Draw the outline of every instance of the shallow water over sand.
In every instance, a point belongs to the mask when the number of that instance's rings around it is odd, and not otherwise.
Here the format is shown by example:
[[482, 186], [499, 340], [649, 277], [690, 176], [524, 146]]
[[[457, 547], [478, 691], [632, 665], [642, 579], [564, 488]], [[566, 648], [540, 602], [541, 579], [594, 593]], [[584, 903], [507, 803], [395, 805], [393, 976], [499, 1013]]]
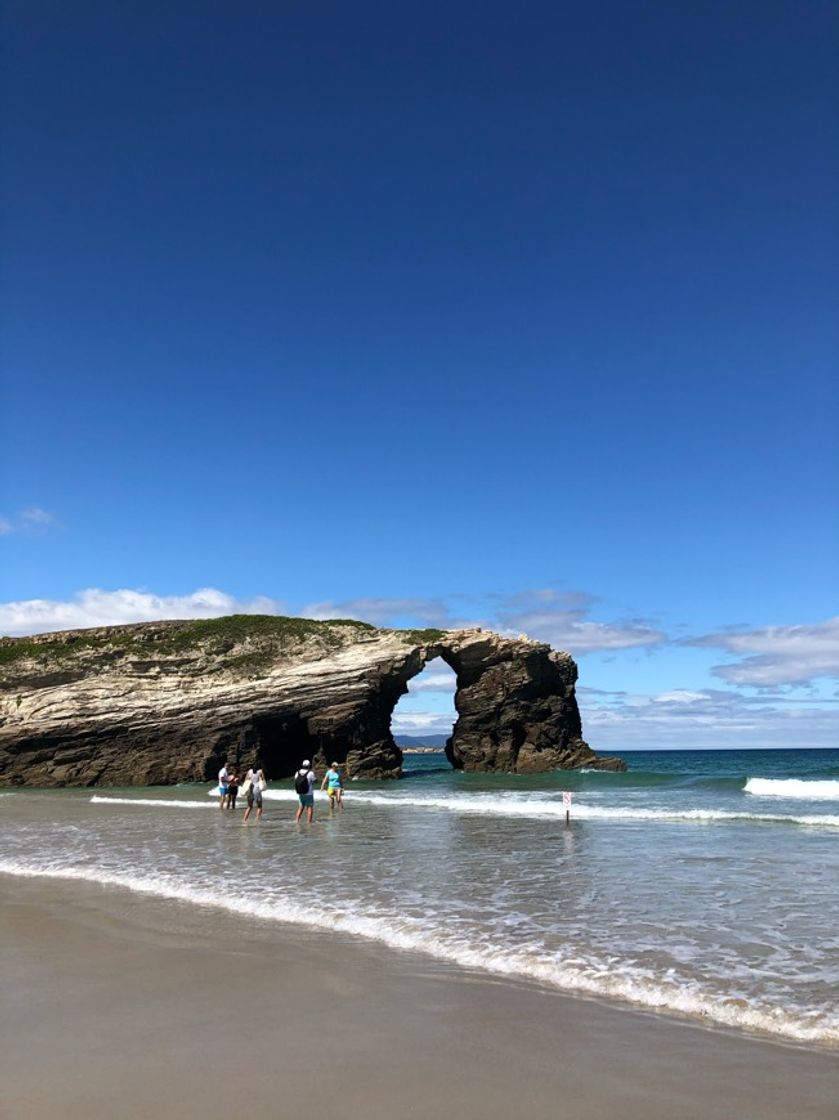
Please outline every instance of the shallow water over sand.
[[[715, 1023], [826, 1045], [839, 1045], [839, 931], [839, 752], [833, 751], [627, 753], [627, 774], [467, 775], [452, 773], [438, 755], [409, 758], [413, 770], [403, 782], [348, 787], [346, 812], [330, 818], [324, 800], [312, 828], [292, 822], [296, 800], [289, 782], [268, 789], [264, 823], [241, 826], [241, 813], [220, 813], [204, 786], [124, 790], [16, 792], [0, 797], [0, 872], [88, 880], [201, 906], [208, 928], [223, 908], [259, 922], [286, 922], [342, 931], [493, 973], [529, 977], [556, 989], [604, 996]], [[572, 790], [571, 827], [566, 827], [562, 793]]]

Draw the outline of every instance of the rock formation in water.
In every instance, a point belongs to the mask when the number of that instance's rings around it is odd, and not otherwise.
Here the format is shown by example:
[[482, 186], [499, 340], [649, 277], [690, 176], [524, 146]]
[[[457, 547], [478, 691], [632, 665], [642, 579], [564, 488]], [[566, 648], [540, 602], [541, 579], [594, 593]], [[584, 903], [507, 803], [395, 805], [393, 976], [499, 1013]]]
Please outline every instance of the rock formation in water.
[[164, 784], [213, 780], [224, 758], [243, 768], [258, 758], [270, 778], [288, 777], [305, 757], [322, 767], [333, 759], [345, 765], [349, 778], [400, 777], [402, 757], [390, 731], [391, 714], [408, 683], [433, 658], [442, 657], [457, 673], [456, 722], [445, 752], [454, 767], [470, 771], [538, 772], [559, 768], [625, 769], [622, 760], [597, 758], [583, 739], [575, 693], [576, 665], [570, 656], [528, 639], [508, 639], [488, 631], [388, 630], [349, 620], [322, 622], [272, 616], [233, 616], [211, 620], [146, 623], [0, 639], [0, 785], [67, 786]]

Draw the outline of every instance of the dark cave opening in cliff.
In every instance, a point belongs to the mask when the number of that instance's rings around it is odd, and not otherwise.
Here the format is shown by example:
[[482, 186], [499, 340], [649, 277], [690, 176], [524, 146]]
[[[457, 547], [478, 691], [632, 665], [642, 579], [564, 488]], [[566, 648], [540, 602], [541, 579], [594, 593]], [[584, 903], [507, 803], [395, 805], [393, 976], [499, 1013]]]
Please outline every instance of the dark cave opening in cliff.
[[442, 753], [457, 717], [454, 701], [456, 686], [456, 674], [441, 656], [428, 662], [422, 671], [408, 682], [408, 691], [396, 704], [391, 717], [391, 732], [397, 744], [406, 756], [403, 765], [406, 769], [412, 769], [413, 752], [418, 752], [418, 758], [428, 754], [428, 763], [435, 762], [448, 768], [450, 764]]
[[313, 760], [317, 745], [313, 741], [305, 721], [294, 713], [256, 718], [253, 727], [256, 738], [256, 755], [267, 776], [273, 779], [291, 777], [304, 760]]

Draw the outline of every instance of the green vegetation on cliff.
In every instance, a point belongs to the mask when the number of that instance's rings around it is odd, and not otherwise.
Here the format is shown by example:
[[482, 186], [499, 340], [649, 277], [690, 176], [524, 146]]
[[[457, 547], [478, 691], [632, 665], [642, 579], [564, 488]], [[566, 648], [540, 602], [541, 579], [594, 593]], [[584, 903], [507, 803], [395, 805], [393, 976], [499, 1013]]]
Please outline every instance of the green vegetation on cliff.
[[401, 631], [397, 632], [402, 633], [412, 642], [418, 644], [429, 645], [442, 641], [446, 634], [446, 631], [434, 628], [428, 628], [424, 629], [416, 629]]
[[64, 666], [80, 656], [96, 660], [111, 660], [124, 656], [147, 658], [164, 658], [202, 652], [220, 657], [244, 646], [241, 656], [230, 660], [242, 663], [256, 655], [268, 659], [281, 650], [311, 641], [329, 650], [351, 643], [364, 633], [376, 631], [374, 626], [354, 620], [337, 620], [321, 621], [281, 616], [233, 615], [219, 618], [134, 624], [46, 634], [25, 638], [0, 638], [0, 671], [33, 660], [39, 667]]
[[139, 662], [184, 658], [216, 659], [210, 672], [231, 671], [237, 676], [252, 677], [267, 669], [286, 653], [292, 653], [305, 645], [328, 653], [381, 633], [397, 633], [413, 644], [431, 644], [441, 640], [446, 632], [436, 629], [382, 631], [368, 623], [350, 619], [316, 620], [284, 616], [239, 614], [217, 618], [140, 623], [52, 633], [23, 638], [0, 637], [0, 683], [9, 686], [21, 671], [31, 674], [65, 673], [84, 664], [83, 671], [99, 671], [107, 665], [126, 658]]

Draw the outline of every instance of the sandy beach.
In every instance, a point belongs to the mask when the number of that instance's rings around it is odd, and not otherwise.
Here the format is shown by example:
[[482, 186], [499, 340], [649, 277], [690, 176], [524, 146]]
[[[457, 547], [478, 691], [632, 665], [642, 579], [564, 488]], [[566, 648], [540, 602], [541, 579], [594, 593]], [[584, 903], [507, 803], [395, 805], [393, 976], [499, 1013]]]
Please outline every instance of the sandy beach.
[[395, 1116], [488, 1118], [529, 1117], [724, 1120], [835, 1120], [839, 1113], [839, 1055], [738, 1035], [474, 974], [412, 953], [398, 953], [346, 937], [286, 927], [199, 909], [89, 884], [5, 877], [0, 882], [4, 1046], [0, 1058], [3, 1120], [201, 1116], [213, 1120], [245, 1110], [279, 1118], [310, 1110], [377, 1119]]

